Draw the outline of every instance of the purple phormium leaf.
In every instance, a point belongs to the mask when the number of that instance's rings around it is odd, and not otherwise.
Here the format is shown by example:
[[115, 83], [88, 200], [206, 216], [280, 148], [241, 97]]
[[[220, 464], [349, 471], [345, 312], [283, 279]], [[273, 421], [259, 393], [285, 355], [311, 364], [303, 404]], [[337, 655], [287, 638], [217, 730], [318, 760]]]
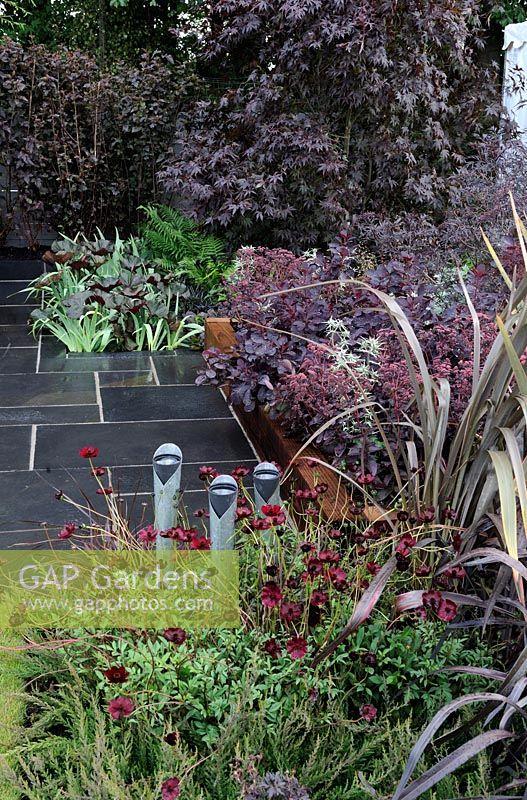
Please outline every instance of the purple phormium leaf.
[[373, 579], [357, 604], [349, 621], [339, 635], [329, 644], [318, 653], [313, 660], [312, 665], [314, 668], [322, 661], [334, 652], [339, 645], [362, 624], [368, 619], [379, 600], [386, 585], [390, 577], [396, 568], [398, 562], [393, 555], [384, 565]]
[[501, 741], [514, 738], [514, 734], [507, 731], [493, 730], [478, 735], [446, 756], [409, 785], [402, 793], [394, 795], [392, 800], [396, 800], [397, 796], [401, 800], [415, 800], [435, 785], [442, 779], [456, 770], [483, 750]]
[[476, 702], [487, 702], [509, 703], [507, 697], [498, 693], [482, 692], [480, 693], [473, 693], [461, 698], [456, 699], [448, 703], [436, 714], [420, 736], [412, 749], [402, 776], [391, 800], [402, 800], [405, 796], [406, 786], [419, 761], [425, 750], [432, 740], [435, 734], [446, 721], [450, 715], [460, 708]]

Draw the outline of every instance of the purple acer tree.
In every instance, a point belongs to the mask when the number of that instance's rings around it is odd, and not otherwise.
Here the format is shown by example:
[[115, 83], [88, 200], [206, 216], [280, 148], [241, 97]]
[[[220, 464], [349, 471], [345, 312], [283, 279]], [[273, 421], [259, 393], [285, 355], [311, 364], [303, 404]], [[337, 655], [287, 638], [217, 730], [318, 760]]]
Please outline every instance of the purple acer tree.
[[166, 187], [185, 196], [194, 215], [212, 225], [228, 228], [236, 239], [303, 247], [326, 242], [347, 213], [412, 206], [440, 211], [447, 195], [451, 176], [464, 164], [472, 143], [497, 119], [498, 109], [491, 78], [477, 63], [474, 55], [480, 45], [478, 3], [471, 0], [268, 0], [213, 0], [209, 5], [210, 28], [203, 55], [203, 65], [231, 87], [219, 96], [200, 103], [187, 115], [174, 156], [162, 175]]

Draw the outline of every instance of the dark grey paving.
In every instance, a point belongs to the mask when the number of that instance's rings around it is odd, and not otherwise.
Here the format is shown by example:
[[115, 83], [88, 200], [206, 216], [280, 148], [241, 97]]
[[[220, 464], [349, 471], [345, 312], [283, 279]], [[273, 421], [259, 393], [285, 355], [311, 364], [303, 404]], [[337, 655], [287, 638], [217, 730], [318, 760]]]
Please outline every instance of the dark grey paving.
[[99, 372], [99, 383], [101, 388], [151, 386], [155, 385], [155, 379], [152, 370], [149, 371], [145, 370], [143, 371], [125, 371], [103, 372]]
[[[27, 373], [36, 372], [37, 354], [37, 347], [25, 349], [0, 348], [0, 374]], [[0, 402], [1, 400], [1, 388], [0, 390]]]
[[147, 371], [151, 369], [151, 364], [148, 353], [143, 352], [137, 353], [80, 354], [66, 353], [64, 346], [59, 347], [48, 345], [42, 351], [39, 372], [86, 373], [92, 372], [139, 371]]
[[[24, 470], [29, 468], [31, 435], [31, 426], [19, 426], [15, 427], [5, 427], [0, 430], [0, 470]], [[0, 505], [4, 503], [7, 499], [4, 495], [0, 494]]]
[[[148, 493], [152, 491], [152, 466], [147, 464], [142, 466], [119, 466], [111, 467], [112, 484], [118, 488], [121, 493], [128, 494], [136, 492], [141, 493]], [[192, 464], [184, 463], [182, 470], [181, 487], [182, 491], [195, 491], [204, 489], [204, 484], [199, 477], [199, 464]], [[234, 467], [240, 465], [247, 466], [252, 472], [257, 462], [253, 459], [246, 459], [235, 462], [221, 462], [205, 463], [214, 467], [221, 473], [229, 474]], [[245, 479], [246, 485], [251, 485], [251, 475]]]
[[192, 351], [179, 351], [172, 354], [154, 353], [152, 357], [154, 362], [158, 378], [161, 385], [174, 384], [194, 384], [198, 370], [204, 366], [204, 362], [201, 353]]
[[35, 260], [26, 260], [0, 261], [0, 281], [4, 281], [31, 280], [38, 277], [46, 271], [46, 264], [40, 260]]
[[24, 305], [2, 305], [0, 308], [0, 321], [5, 325], [25, 325], [29, 320], [31, 310], [38, 306]]
[[150, 356], [148, 352], [123, 352], [119, 353], [81, 354], [70, 353], [67, 357], [70, 371], [107, 371], [130, 370], [147, 370], [151, 368]]
[[[0, 324], [0, 347], [12, 346], [13, 347], [18, 347], [37, 346], [37, 342], [30, 332], [26, 325], [4, 325]], [[0, 308], [0, 323], [2, 322]]]
[[[50, 534], [53, 538], [64, 523], [71, 521], [78, 523], [101, 525], [103, 519], [100, 515], [108, 516], [108, 507], [106, 499], [95, 492], [99, 485], [87, 469], [69, 472], [62, 470], [49, 473], [33, 471], [5, 473], [0, 473], [0, 498], [9, 498], [9, 502], [0, 502], [0, 533], [22, 531], [32, 531], [28, 538], [34, 542], [45, 538], [45, 525], [50, 528]], [[126, 517], [131, 515], [135, 524], [146, 518], [147, 511], [151, 522], [151, 500], [147, 497], [118, 499], [119, 506]], [[60, 492], [64, 495], [60, 500], [56, 497]], [[3, 544], [3, 535], [0, 539], [0, 549]]]
[[98, 422], [100, 419], [99, 408], [97, 404], [89, 405], [51, 406], [0, 408], [0, 432], [2, 426], [7, 426], [25, 424], [29, 425], [79, 423]]
[[100, 463], [111, 461], [116, 465], [147, 464], [151, 461], [153, 452], [161, 444], [168, 441], [174, 441], [182, 448], [186, 462], [231, 461], [255, 458], [238, 424], [233, 418], [220, 420], [165, 421], [130, 423], [105, 423], [81, 425], [45, 426], [37, 428], [35, 468], [79, 467], [79, 449], [88, 445], [100, 447]]
[[96, 403], [95, 382], [93, 374], [79, 375], [62, 375], [29, 374], [25, 375], [6, 375], [2, 377], [0, 387], [0, 407], [56, 405], [89, 404]]
[[0, 281], [0, 306], [6, 305], [19, 305], [27, 303], [29, 301], [30, 304], [35, 304], [35, 299], [29, 298], [27, 292], [23, 291], [27, 286], [27, 282], [23, 281], [23, 282]]
[[178, 386], [174, 387], [146, 387], [101, 389], [101, 393], [105, 420], [109, 422], [126, 421], [156, 420], [199, 419], [218, 417], [231, 417], [229, 409], [220, 393], [213, 387]]

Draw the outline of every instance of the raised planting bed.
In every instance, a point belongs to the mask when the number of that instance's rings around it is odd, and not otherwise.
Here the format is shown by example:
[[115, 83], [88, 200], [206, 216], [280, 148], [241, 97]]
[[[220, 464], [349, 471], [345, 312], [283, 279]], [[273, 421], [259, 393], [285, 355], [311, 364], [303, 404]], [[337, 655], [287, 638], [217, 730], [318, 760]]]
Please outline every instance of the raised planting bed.
[[[324, 518], [329, 521], [338, 521], [357, 518], [350, 511], [350, 499], [342, 479], [327, 463], [325, 458], [317, 447], [310, 445], [302, 449], [302, 443], [294, 438], [286, 435], [278, 419], [272, 419], [263, 407], [257, 406], [254, 411], [248, 412], [239, 406], [234, 409], [248, 436], [261, 457], [267, 460], [276, 461], [286, 472], [288, 483], [294, 483], [297, 488], [312, 489], [316, 483], [325, 483], [329, 487], [327, 492], [320, 496], [321, 507]], [[236, 346], [236, 335], [229, 318], [207, 318], [205, 322], [205, 349], [214, 347], [223, 352], [228, 352]], [[372, 506], [365, 508], [363, 515], [370, 521], [374, 521], [383, 515], [379, 509]], [[228, 387], [223, 388], [228, 393]], [[313, 461], [317, 462], [314, 468]]]

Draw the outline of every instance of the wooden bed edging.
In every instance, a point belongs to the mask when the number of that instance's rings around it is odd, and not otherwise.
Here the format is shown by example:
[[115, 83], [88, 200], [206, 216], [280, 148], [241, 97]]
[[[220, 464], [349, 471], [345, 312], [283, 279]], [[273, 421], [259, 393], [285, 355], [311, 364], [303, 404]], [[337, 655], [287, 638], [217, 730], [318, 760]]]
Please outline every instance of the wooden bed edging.
[[[295, 458], [302, 445], [296, 440], [286, 436], [278, 422], [270, 418], [262, 407], [257, 407], [253, 412], [248, 412], [239, 407], [235, 407], [235, 412], [259, 455], [266, 460], [275, 461], [285, 470], [292, 461], [292, 478], [297, 488], [312, 489], [316, 483], [324, 483], [328, 485], [328, 491], [320, 497], [322, 512], [325, 519], [330, 522], [335, 522], [353, 518], [349, 513], [350, 501], [342, 480], [329, 466], [324, 466], [325, 459], [317, 448], [312, 446], [305, 447], [299, 458]], [[207, 318], [205, 322], [205, 348], [215, 347], [224, 353], [236, 345], [235, 333], [229, 318]], [[373, 507], [366, 516], [378, 518], [379, 514]], [[324, 462], [313, 467], [309, 465], [310, 458]]]

